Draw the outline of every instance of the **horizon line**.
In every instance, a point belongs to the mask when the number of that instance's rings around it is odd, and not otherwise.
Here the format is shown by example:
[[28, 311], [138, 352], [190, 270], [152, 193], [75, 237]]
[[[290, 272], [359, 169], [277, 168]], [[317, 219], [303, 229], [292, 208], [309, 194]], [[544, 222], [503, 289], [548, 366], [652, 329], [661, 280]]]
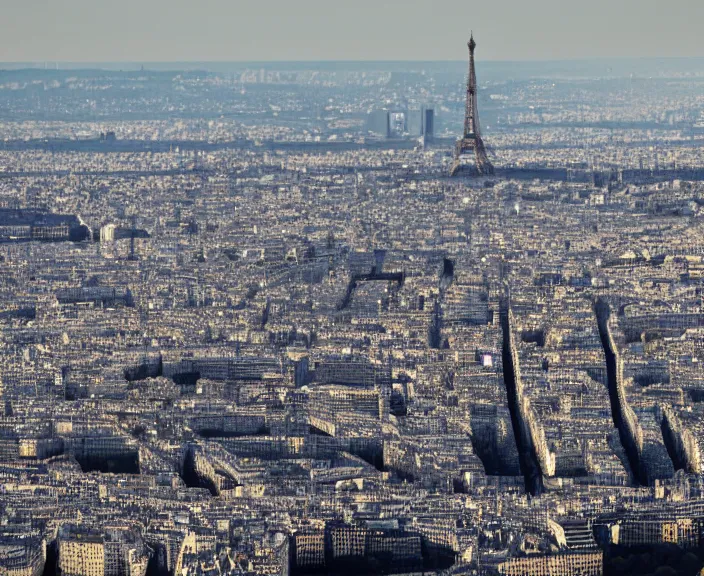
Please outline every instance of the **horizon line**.
[[[54, 60], [50, 59], [42, 60], [28, 60], [0, 61], [0, 66], [9, 65], [26, 65], [39, 66], [68, 64], [68, 65], [131, 64], [288, 64], [337, 63], [417, 63], [432, 64], [455, 63], [466, 63], [466, 59], [355, 59], [351, 58], [339, 59], [323, 59], [314, 59], [286, 60], [272, 59], [256, 60], [234, 59], [230, 60], [224, 59], [147, 60]], [[477, 63], [560, 63], [626, 60], [635, 61], [670, 60], [704, 60], [704, 54], [695, 56], [608, 56], [565, 58], [509, 59], [487, 58], [479, 59]]]

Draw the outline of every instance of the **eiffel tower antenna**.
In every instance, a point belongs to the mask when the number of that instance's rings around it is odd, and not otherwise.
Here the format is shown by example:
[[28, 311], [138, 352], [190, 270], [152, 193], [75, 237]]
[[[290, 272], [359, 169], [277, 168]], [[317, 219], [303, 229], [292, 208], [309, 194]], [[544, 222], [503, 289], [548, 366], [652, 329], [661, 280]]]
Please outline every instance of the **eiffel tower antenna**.
[[462, 162], [462, 156], [473, 155], [475, 161], [476, 175], [490, 175], [494, 173], [494, 168], [487, 156], [480, 129], [477, 102], [477, 87], [474, 56], [474, 52], [477, 45], [473, 37], [473, 33], [470, 33], [470, 39], [468, 43], [469, 55], [469, 71], [467, 87], [464, 130], [462, 138], [456, 142], [455, 159], [450, 171], [450, 176], [456, 176], [470, 168]]

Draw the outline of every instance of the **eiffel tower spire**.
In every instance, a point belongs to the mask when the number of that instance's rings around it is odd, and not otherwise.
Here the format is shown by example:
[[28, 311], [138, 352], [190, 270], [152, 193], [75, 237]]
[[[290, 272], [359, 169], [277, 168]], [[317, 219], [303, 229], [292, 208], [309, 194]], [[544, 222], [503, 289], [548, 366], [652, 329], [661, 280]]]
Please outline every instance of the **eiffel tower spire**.
[[473, 155], [477, 174], [482, 175], [493, 174], [494, 170], [492, 165], [487, 156], [484, 144], [481, 136], [478, 113], [477, 100], [477, 87], [474, 56], [476, 43], [471, 32], [468, 43], [469, 55], [469, 70], [467, 84], [464, 130], [462, 138], [456, 142], [455, 159], [449, 175], [454, 176], [466, 171], [467, 167], [462, 161], [462, 156]]

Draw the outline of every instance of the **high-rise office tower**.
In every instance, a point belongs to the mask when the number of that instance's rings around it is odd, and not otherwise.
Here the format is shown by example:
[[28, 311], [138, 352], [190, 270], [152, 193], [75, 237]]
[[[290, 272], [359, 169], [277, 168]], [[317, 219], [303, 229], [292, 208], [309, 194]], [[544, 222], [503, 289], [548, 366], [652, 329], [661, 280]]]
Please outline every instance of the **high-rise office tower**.
[[424, 108], [422, 113], [423, 127], [423, 134], [425, 137], [426, 141], [431, 141], [434, 136], [434, 108]]

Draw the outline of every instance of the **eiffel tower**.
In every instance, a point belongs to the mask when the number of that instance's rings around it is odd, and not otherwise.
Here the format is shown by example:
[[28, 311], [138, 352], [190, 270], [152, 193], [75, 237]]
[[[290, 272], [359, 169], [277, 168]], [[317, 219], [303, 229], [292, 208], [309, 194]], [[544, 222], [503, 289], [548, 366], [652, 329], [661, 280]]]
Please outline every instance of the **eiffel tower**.
[[[469, 52], [469, 73], [467, 87], [465, 116], [463, 137], [457, 141], [455, 151], [455, 158], [450, 171], [450, 176], [456, 176], [461, 174], [490, 175], [494, 173], [494, 168], [487, 156], [486, 150], [481, 136], [477, 104], [477, 92], [474, 53], [476, 44], [471, 33], [468, 44]], [[464, 163], [462, 156], [474, 155], [475, 167]]]

